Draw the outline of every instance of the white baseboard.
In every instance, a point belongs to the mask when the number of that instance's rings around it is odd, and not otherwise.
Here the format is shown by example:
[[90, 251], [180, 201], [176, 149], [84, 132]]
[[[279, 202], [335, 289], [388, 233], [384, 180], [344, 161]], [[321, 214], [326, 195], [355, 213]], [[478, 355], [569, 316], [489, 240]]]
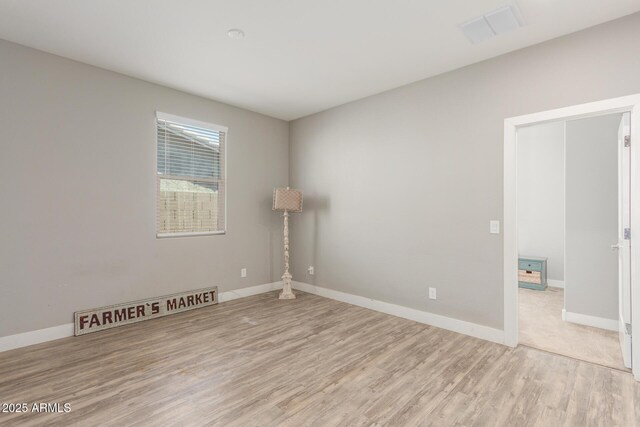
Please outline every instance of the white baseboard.
[[573, 323], [599, 328], [618, 332], [618, 321], [616, 320], [604, 318], [582, 314], [570, 312], [563, 310], [563, 320]]
[[562, 280], [548, 279], [547, 281], [547, 285], [550, 287], [561, 288], [565, 289], [565, 282]]
[[8, 336], [0, 337], [0, 352], [41, 343], [44, 342], [73, 336], [74, 330], [74, 324], [71, 323], [61, 325], [33, 331], [26, 332]]
[[259, 294], [268, 292], [280, 289], [282, 289], [282, 282], [273, 282], [271, 283], [263, 284], [229, 291], [221, 292], [219, 293], [218, 300], [220, 302], [224, 302]]
[[332, 299], [399, 317], [478, 338], [502, 344], [504, 344], [504, 332], [501, 330], [465, 321], [402, 306], [342, 292], [301, 282], [293, 282], [293, 288], [299, 290]]
[[[8, 336], [0, 337], [0, 352], [37, 344], [58, 339], [70, 337], [74, 335], [74, 323], [69, 323], [61, 325], [33, 331], [26, 332]], [[218, 293], [218, 299], [219, 303], [258, 294], [268, 292], [282, 288], [282, 282], [275, 282]]]

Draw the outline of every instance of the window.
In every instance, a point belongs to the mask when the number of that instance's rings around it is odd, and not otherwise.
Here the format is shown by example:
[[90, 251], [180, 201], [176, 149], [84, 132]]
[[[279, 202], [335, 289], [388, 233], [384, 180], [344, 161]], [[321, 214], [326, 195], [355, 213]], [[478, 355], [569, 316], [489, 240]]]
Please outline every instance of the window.
[[221, 234], [225, 232], [225, 138], [228, 128], [200, 122], [157, 112], [157, 237], [163, 237], [208, 234]]

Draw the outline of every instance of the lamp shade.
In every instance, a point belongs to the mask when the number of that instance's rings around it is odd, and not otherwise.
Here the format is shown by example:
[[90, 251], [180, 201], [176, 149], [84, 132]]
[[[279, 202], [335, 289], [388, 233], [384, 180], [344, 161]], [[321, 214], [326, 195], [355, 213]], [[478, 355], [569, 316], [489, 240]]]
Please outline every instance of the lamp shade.
[[295, 212], [301, 212], [303, 201], [302, 191], [293, 189], [285, 188], [275, 188], [273, 194], [273, 210]]

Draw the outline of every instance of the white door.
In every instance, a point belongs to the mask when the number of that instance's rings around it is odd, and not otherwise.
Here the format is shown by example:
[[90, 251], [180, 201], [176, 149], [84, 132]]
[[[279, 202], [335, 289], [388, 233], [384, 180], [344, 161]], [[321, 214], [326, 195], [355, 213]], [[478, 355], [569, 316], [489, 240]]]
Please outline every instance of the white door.
[[[631, 300], [630, 239], [630, 135], [630, 113], [623, 113], [619, 129], [619, 184], [618, 188], [619, 194], [619, 200], [618, 243], [612, 247], [617, 249], [619, 254], [619, 337], [625, 366], [631, 369]], [[635, 231], [640, 232], [640, 228]]]

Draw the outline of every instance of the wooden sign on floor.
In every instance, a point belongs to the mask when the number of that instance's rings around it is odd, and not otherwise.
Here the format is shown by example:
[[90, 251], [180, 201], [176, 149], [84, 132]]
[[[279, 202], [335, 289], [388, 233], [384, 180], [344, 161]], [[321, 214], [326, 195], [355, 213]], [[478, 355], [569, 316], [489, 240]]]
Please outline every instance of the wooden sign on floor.
[[218, 303], [218, 293], [217, 286], [203, 289], [127, 303], [120, 304], [89, 310], [75, 312], [75, 332], [76, 336], [137, 322], [164, 316], [211, 305]]

